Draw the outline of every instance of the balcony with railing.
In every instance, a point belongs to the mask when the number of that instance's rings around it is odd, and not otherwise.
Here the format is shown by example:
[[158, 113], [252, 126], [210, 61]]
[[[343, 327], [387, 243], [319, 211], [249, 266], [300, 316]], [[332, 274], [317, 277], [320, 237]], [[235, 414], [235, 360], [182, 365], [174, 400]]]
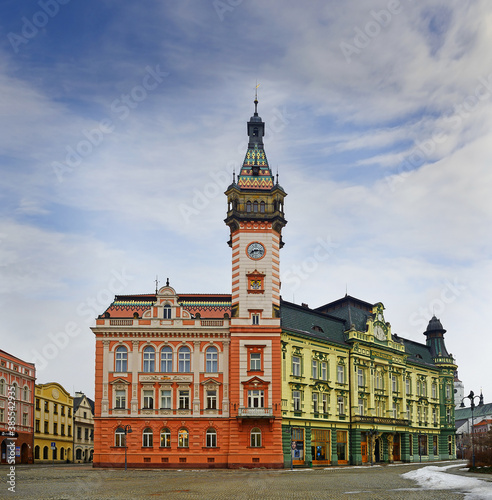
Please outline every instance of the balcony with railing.
[[269, 418], [273, 416], [273, 408], [261, 408], [239, 407], [238, 412], [238, 417], [243, 418]]

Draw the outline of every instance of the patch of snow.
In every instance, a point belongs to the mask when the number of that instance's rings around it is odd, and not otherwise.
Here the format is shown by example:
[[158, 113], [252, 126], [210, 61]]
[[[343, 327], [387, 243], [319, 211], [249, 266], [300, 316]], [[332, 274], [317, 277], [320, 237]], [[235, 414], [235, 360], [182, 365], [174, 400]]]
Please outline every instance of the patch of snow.
[[465, 498], [469, 500], [492, 500], [492, 484], [479, 479], [449, 474], [444, 471], [449, 468], [456, 467], [456, 464], [444, 467], [431, 466], [425, 467], [402, 474], [404, 478], [416, 481], [423, 489], [430, 490], [459, 490], [465, 493]]

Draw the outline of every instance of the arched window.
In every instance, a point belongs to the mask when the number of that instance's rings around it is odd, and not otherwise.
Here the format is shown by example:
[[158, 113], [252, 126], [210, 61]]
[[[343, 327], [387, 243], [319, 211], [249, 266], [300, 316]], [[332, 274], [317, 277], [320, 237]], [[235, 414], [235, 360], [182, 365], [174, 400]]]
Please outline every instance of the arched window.
[[250, 201], [249, 200], [246, 204], [246, 212], [251, 212], [252, 210], [252, 205]]
[[60, 451], [60, 460], [64, 460], [65, 458], [65, 449], [62, 447]]
[[127, 356], [128, 358], [127, 348], [124, 346], [118, 346], [115, 351], [115, 372], [120, 373], [127, 372]]
[[209, 373], [217, 373], [218, 371], [218, 352], [217, 348], [212, 346], [213, 347], [209, 347], [206, 351], [206, 372]]
[[16, 400], [18, 397], [18, 388], [16, 383], [14, 382], [12, 385], [13, 392], [13, 396]]
[[178, 357], [178, 371], [182, 373], [188, 373], [191, 371], [190, 368], [190, 350], [188, 347], [184, 346], [179, 350]]
[[4, 395], [5, 393], [5, 381], [4, 379], [0, 379], [0, 395]]
[[262, 201], [260, 203], [260, 213], [265, 213], [265, 203], [266, 202]]
[[178, 433], [178, 447], [188, 447], [189, 445], [189, 434], [187, 430], [188, 429], [180, 429]]
[[23, 391], [23, 399], [24, 401], [28, 401], [29, 399], [29, 390], [28, 386], [24, 386]]
[[167, 346], [161, 350], [161, 366], [160, 371], [165, 373], [169, 373], [173, 371], [172, 368], [172, 362], [173, 352], [171, 347]]
[[153, 445], [153, 436], [152, 429], [150, 428], [145, 428], [142, 435], [142, 446], [145, 447], [152, 447]]
[[152, 346], [148, 346], [144, 348], [143, 353], [143, 372], [154, 372], [155, 370], [155, 351], [153, 347]]
[[120, 427], [116, 429], [115, 434], [115, 446], [117, 447], [121, 447], [125, 446], [125, 433], [123, 428]]
[[256, 427], [251, 430], [251, 435], [250, 433], [251, 439], [251, 447], [261, 447], [261, 430]]
[[82, 451], [81, 449], [77, 449], [76, 452], [76, 460], [81, 460], [82, 458]]
[[35, 446], [34, 454], [34, 458], [36, 459], [40, 459], [40, 448], [38, 444], [37, 446]]
[[163, 319], [171, 319], [171, 306], [166, 304], [163, 309]]
[[49, 458], [48, 455], [48, 448], [46, 445], [43, 449], [43, 459], [47, 459]]
[[169, 429], [164, 427], [161, 431], [160, 436], [160, 446], [163, 447], [170, 447], [171, 445], [171, 434]]
[[258, 203], [256, 200], [253, 204], [253, 212], [256, 213], [258, 212]]
[[216, 447], [217, 445], [217, 434], [215, 429], [213, 428], [209, 428], [206, 433], [206, 446], [209, 447]]

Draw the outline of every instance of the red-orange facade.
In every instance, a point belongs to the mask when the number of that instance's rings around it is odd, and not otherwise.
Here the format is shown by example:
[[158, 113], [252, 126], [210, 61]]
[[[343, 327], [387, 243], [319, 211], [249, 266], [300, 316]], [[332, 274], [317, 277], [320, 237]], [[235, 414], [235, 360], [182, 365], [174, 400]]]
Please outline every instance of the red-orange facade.
[[153, 294], [116, 296], [114, 301], [97, 320], [93, 330], [96, 340], [96, 362], [94, 467], [166, 467], [172, 468], [197, 467], [260, 467], [283, 468], [281, 428], [281, 379], [279, 250], [282, 246], [281, 230], [286, 223], [283, 213], [284, 190], [274, 180], [263, 149], [264, 124], [258, 114], [255, 99], [255, 112], [247, 125], [249, 144], [241, 171], [226, 191], [228, 205], [226, 223], [230, 229], [232, 256], [232, 294], [178, 294], [168, 283]]

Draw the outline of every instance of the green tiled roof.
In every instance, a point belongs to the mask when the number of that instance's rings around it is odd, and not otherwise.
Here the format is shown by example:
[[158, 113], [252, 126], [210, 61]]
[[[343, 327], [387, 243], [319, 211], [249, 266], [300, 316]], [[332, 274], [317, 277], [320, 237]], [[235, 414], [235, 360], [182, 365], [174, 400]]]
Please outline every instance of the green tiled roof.
[[[476, 405], [474, 409], [473, 415], [475, 422], [479, 421], [477, 417], [483, 417], [492, 416], [492, 403], [488, 403], [480, 406]], [[471, 418], [471, 409], [469, 406], [465, 408], [459, 408], [455, 409], [455, 421], [462, 420], [466, 420]], [[465, 404], [469, 405], [470, 401], [465, 398]]]
[[283, 330], [306, 335], [336, 343], [346, 345], [344, 333], [345, 328], [343, 320], [323, 314], [318, 313], [308, 308], [284, 301], [281, 302], [281, 325]]

